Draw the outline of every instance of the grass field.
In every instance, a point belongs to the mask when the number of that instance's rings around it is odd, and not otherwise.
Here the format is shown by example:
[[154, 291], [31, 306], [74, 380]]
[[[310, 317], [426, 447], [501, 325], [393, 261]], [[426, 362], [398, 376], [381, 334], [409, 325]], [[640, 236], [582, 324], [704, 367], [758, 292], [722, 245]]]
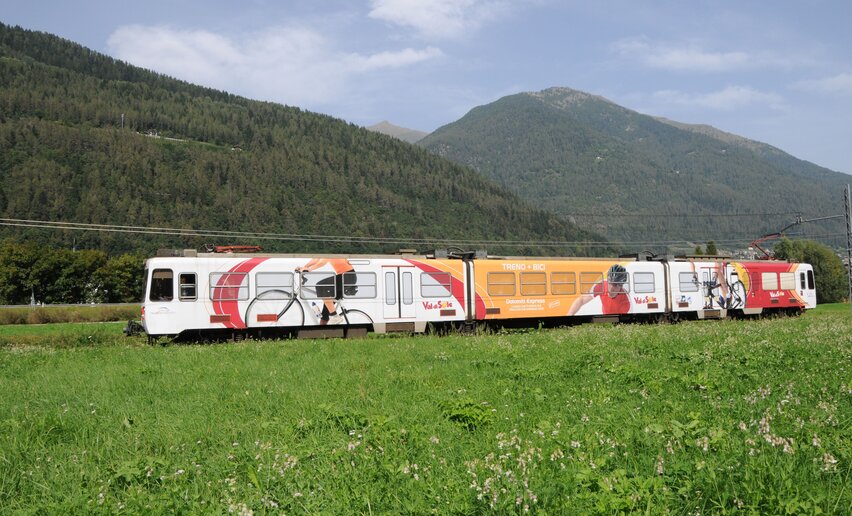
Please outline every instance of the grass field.
[[852, 314], [847, 306], [821, 308], [799, 318], [747, 321], [698, 321], [673, 325], [588, 325], [566, 329], [441, 338], [376, 336], [359, 340], [241, 342], [237, 344], [147, 346], [144, 338], [123, 338], [120, 324], [48, 325], [0, 332], [0, 504], [4, 512], [202, 512], [443, 513], [520, 512], [575, 513], [632, 511], [686, 513], [849, 513], [851, 509]]

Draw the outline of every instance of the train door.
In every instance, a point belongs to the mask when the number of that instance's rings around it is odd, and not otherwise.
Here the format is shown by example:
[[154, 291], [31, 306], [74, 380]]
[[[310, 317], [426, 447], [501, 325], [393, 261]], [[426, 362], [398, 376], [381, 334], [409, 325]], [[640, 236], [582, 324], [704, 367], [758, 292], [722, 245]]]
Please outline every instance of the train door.
[[799, 278], [798, 284], [799, 288], [799, 293], [805, 304], [805, 309], [816, 308], [817, 300], [813, 270], [809, 267], [800, 267], [798, 272]]
[[177, 332], [176, 322], [178, 317], [174, 283], [175, 275], [171, 268], [153, 268], [148, 279], [148, 290], [143, 313], [146, 331], [150, 334], [163, 335]]
[[748, 281], [748, 277], [741, 278], [740, 273], [735, 266], [729, 264], [726, 271], [727, 277], [727, 291], [728, 289], [726, 309], [741, 309], [746, 307], [747, 291], [743, 280]]
[[385, 319], [400, 319], [413, 318], [417, 315], [414, 300], [414, 275], [416, 268], [412, 266], [385, 266], [383, 269], [384, 293], [383, 314]]
[[719, 305], [720, 296], [719, 295], [721, 278], [719, 278], [716, 267], [701, 267], [701, 287], [704, 304], [704, 309], [713, 309], [724, 308]]

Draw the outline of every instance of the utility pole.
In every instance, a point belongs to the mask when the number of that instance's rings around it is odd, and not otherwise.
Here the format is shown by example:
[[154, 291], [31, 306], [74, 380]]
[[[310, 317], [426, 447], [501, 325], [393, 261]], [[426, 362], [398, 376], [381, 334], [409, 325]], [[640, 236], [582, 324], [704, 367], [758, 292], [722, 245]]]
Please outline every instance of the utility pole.
[[847, 185], [844, 197], [845, 202], [844, 205], [846, 213], [846, 218], [847, 232], [846, 230], [847, 242], [846, 246], [847, 264], [848, 291], [850, 302], [850, 307], [852, 307], [852, 188], [848, 183]]

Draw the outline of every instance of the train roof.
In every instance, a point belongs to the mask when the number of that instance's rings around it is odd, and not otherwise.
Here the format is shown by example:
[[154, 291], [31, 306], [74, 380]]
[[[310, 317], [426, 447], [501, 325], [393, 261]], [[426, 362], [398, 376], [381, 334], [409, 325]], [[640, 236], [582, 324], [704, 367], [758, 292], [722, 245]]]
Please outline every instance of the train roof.
[[636, 257], [588, 257], [566, 256], [512, 256], [488, 255], [486, 251], [474, 251], [459, 253], [443, 250], [426, 251], [421, 253], [414, 250], [401, 250], [396, 253], [357, 254], [323, 253], [273, 253], [253, 252], [249, 253], [233, 252], [202, 252], [192, 249], [160, 249], [153, 258], [250, 258], [254, 257], [273, 258], [313, 258], [319, 256], [324, 258], [367, 259], [415, 258], [426, 259], [459, 259], [464, 258], [482, 260], [544, 260], [553, 261], [557, 260], [590, 261], [637, 261]]
[[769, 263], [789, 263], [788, 260], [737, 259], [727, 255], [655, 255], [648, 253], [641, 253], [611, 257], [544, 256], [512, 256], [488, 255], [486, 251], [453, 252], [441, 249], [423, 252], [405, 249], [393, 253], [377, 254], [337, 253], [297, 253], [229, 252], [199, 252], [194, 249], [160, 249], [153, 258], [201, 258], [205, 259], [224, 258], [250, 258], [254, 257], [273, 258], [313, 258], [320, 256], [324, 258], [363, 259], [417, 258], [426, 260], [433, 259], [460, 259], [526, 261], [532, 260], [541, 261], [623, 261], [696, 262], [718, 262], [727, 261]]

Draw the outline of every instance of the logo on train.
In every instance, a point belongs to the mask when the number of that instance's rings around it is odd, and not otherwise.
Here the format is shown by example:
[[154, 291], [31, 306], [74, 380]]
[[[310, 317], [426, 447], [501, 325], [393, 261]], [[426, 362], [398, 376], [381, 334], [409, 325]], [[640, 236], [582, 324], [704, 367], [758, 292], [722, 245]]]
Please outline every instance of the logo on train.
[[449, 301], [439, 301], [435, 302], [427, 301], [423, 301], [423, 305], [424, 309], [429, 310], [436, 310], [452, 308], [453, 307], [453, 303]]
[[657, 301], [656, 297], [654, 296], [647, 296], [641, 297], [635, 296], [634, 299], [634, 303], [637, 304], [641, 304], [656, 303]]

